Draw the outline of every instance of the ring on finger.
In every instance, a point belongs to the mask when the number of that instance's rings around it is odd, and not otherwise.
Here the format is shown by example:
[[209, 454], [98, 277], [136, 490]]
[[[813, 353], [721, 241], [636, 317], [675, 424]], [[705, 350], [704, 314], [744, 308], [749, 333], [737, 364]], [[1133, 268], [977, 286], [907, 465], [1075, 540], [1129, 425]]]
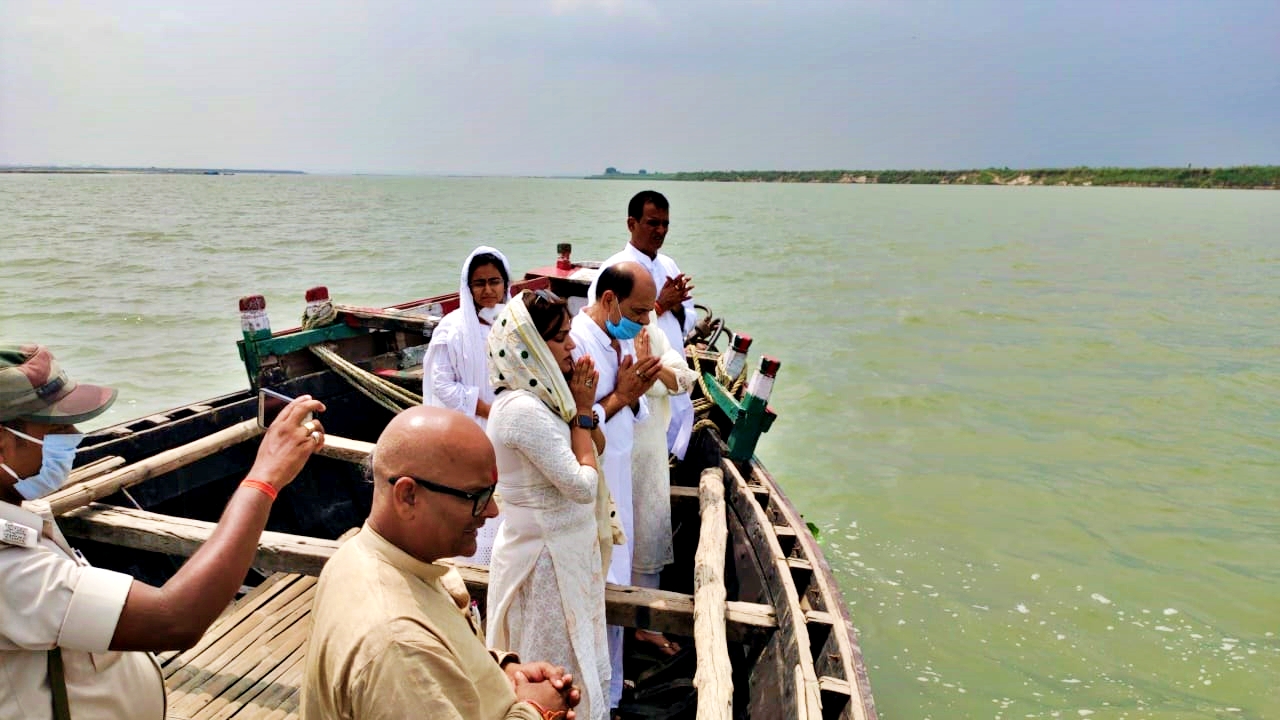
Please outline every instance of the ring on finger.
[[319, 430], [315, 430], [310, 433], [310, 437], [314, 443], [319, 443], [321, 440], [321, 434]]
[[316, 429], [316, 422], [313, 420], [309, 420], [301, 424], [302, 426], [307, 432], [311, 433], [315, 433]]

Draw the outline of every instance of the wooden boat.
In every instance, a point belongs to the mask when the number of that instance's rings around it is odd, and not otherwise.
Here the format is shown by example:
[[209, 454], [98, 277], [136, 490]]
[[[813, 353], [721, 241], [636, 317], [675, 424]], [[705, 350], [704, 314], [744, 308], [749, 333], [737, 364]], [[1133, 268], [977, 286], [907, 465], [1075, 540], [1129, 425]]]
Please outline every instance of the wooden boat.
[[[265, 386], [293, 396], [309, 393], [326, 402], [327, 444], [277, 500], [244, 594], [192, 650], [162, 655], [172, 718], [296, 718], [313, 580], [346, 533], [364, 522], [372, 496], [359, 465], [396, 406], [397, 394], [421, 390], [421, 358], [435, 321], [458, 305], [457, 293], [376, 309], [332, 305], [321, 288], [308, 291], [305, 327], [271, 333], [261, 296], [241, 299], [243, 338], [238, 344], [249, 378], [246, 390], [185, 405], [93, 432], [82, 444], [71, 484], [48, 498], [61, 526], [95, 564], [121, 570], [160, 584], [208, 537], [227, 499], [252, 463], [257, 447], [257, 389]], [[608, 586], [607, 612], [610, 623], [662, 631], [693, 650], [668, 659], [647, 655], [640, 642], [628, 649], [627, 676], [636, 683], [621, 707], [623, 717], [874, 719], [876, 715], [865, 668], [848, 611], [820, 546], [774, 478], [754, 456], [755, 440], [774, 418], [765, 401], [777, 363], [765, 358], [759, 388], [725, 368], [736, 369], [725, 323], [707, 312], [690, 340], [691, 361], [704, 373], [694, 398], [699, 417], [689, 455], [671, 468], [675, 563], [664, 571], [662, 590]], [[528, 272], [515, 288], [546, 288], [581, 305], [597, 266], [571, 262], [565, 245], [556, 265]], [[475, 599], [483, 603], [488, 580], [485, 567], [458, 565]]]

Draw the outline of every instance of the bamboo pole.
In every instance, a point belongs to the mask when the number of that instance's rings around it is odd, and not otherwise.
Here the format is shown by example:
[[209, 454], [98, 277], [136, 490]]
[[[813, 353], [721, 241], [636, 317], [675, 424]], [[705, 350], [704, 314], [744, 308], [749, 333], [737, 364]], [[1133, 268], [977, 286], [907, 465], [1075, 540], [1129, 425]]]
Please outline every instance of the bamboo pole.
[[[72, 510], [58, 520], [66, 537], [85, 539], [116, 546], [185, 557], [193, 554], [212, 535], [214, 523], [94, 503], [86, 507]], [[605, 591], [606, 619], [609, 623], [687, 636], [694, 634], [694, 597], [685, 594], [639, 587], [607, 585]], [[326, 562], [341, 545], [341, 541], [263, 531], [253, 566], [264, 571], [318, 575]], [[722, 611], [722, 633], [736, 642], [743, 642], [777, 631], [775, 613], [769, 605], [735, 601], [727, 603]], [[473, 597], [486, 594], [489, 580], [487, 567], [441, 559], [437, 564], [455, 566]]]
[[181, 467], [257, 436], [263, 432], [255, 419], [249, 419], [181, 446], [167, 450], [82, 483], [61, 489], [45, 498], [54, 515], [60, 515], [70, 510], [81, 507], [126, 488]]
[[316, 454], [357, 464], [363, 461], [373, 450], [375, 444], [367, 442], [326, 434], [324, 446], [318, 450]]
[[70, 474], [66, 485], [73, 485], [78, 484], [94, 477], [100, 476], [125, 464], [125, 460], [121, 456], [112, 455], [100, 458], [73, 470]]
[[733, 717], [732, 706], [733, 687], [731, 662], [728, 654], [726, 632], [726, 592], [724, 579], [727, 533], [723, 471], [719, 468], [709, 468], [701, 473], [699, 491], [701, 521], [699, 543], [694, 557], [695, 583], [693, 621], [697, 662], [694, 684], [698, 694], [697, 707], [697, 720], [729, 720]]

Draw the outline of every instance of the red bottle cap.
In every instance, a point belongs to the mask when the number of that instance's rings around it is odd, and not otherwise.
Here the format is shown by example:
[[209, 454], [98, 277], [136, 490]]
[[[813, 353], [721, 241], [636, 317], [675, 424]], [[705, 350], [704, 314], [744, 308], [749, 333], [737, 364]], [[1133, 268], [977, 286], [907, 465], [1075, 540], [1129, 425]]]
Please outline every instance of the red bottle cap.
[[780, 368], [780, 361], [770, 357], [766, 356], [761, 359], [759, 368], [761, 373], [770, 378], [775, 378]]
[[262, 295], [251, 295], [239, 298], [239, 308], [241, 312], [256, 311], [264, 311], [266, 306], [265, 299]]
[[319, 301], [329, 300], [329, 293], [327, 287], [323, 286], [317, 286], [307, 290], [305, 294], [305, 301], [309, 303]]

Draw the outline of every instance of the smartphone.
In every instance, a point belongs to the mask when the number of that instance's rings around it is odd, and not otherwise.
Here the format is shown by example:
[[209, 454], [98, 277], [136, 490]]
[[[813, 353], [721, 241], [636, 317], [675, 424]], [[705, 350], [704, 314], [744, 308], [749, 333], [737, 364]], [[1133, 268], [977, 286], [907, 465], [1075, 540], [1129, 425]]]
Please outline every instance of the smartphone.
[[[280, 413], [294, 398], [266, 388], [261, 388], [259, 392], [258, 425], [264, 429], [268, 428]], [[309, 412], [303, 420], [304, 423], [312, 418]]]

